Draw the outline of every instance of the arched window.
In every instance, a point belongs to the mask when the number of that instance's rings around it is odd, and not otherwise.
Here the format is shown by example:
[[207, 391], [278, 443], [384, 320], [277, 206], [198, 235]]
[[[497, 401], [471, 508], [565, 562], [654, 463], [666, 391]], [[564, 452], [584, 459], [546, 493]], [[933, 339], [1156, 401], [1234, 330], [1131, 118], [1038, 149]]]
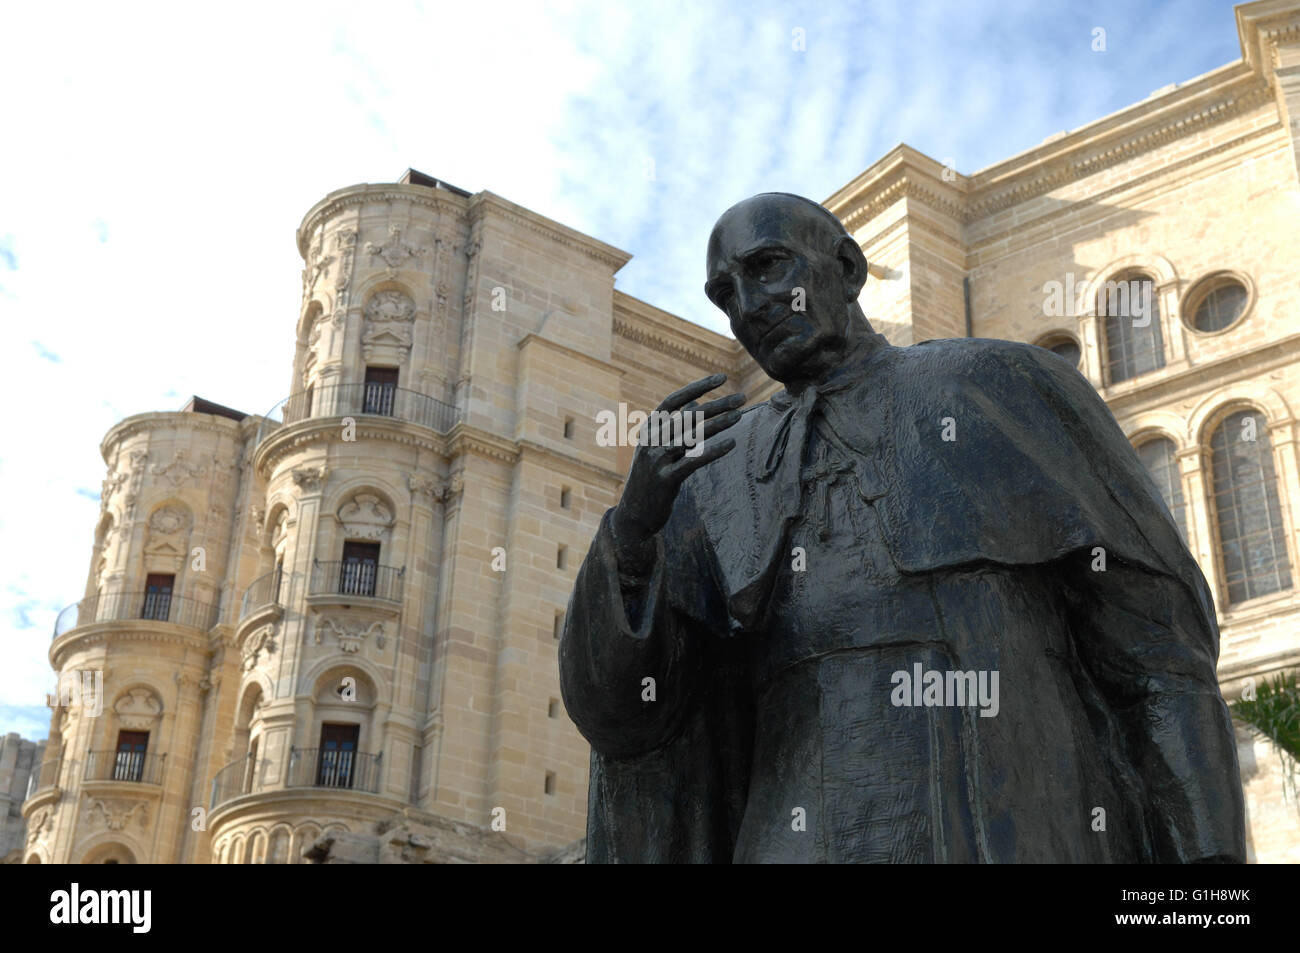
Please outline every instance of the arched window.
[[1154, 282], [1150, 277], [1139, 273], [1127, 273], [1106, 282], [1098, 291], [1097, 312], [1104, 322], [1108, 383], [1114, 384], [1160, 368], [1164, 366], [1163, 341], [1158, 303]]
[[1143, 442], [1136, 448], [1137, 455], [1152, 477], [1174, 519], [1180, 534], [1185, 541], [1187, 537], [1185, 508], [1181, 477], [1175, 456], [1175, 444], [1167, 438], [1157, 437]]
[[1081, 356], [1081, 349], [1079, 344], [1072, 335], [1064, 333], [1054, 333], [1036, 342], [1038, 346], [1051, 351], [1061, 357], [1073, 367], [1078, 368]]
[[1291, 579], [1271, 449], [1264, 417], [1251, 409], [1231, 414], [1219, 424], [1211, 439], [1213, 491], [1220, 547], [1229, 603], [1237, 603], [1289, 588]]

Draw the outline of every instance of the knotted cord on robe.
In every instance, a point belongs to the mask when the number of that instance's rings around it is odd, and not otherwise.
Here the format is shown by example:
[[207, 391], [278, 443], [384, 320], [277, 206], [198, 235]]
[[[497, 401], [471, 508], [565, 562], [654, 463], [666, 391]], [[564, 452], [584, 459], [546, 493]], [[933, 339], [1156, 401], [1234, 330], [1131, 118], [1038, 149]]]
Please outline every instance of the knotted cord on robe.
[[[759, 468], [757, 479], [762, 482], [775, 481], [783, 517], [797, 517], [803, 506], [803, 487], [812, 486], [817, 495], [811, 514], [820, 539], [826, 539], [829, 534], [829, 487], [844, 474], [853, 474], [859, 495], [867, 503], [883, 495], [885, 488], [874, 458], [878, 450], [875, 439], [863, 446], [852, 421], [845, 421], [841, 402], [830, 399], [861, 383], [856, 375], [842, 374], [822, 385], [807, 385], [796, 398], [784, 391], [772, 396], [770, 405], [781, 414], [773, 440]], [[805, 467], [804, 460], [812, 429], [816, 429], [826, 442], [818, 460]]]

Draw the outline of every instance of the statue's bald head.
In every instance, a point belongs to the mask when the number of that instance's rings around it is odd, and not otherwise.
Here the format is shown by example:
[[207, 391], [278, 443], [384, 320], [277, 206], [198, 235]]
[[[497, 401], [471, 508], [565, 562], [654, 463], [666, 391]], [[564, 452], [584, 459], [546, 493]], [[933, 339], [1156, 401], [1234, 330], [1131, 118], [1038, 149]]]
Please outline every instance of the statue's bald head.
[[706, 294], [729, 318], [734, 334], [771, 377], [787, 382], [817, 378], [845, 343], [871, 331], [856, 302], [867, 276], [867, 262], [861, 250], [836, 217], [814, 201], [788, 193], [760, 193], [729, 208], [716, 222], [708, 241]]
[[840, 238], [848, 237], [848, 233], [839, 219], [823, 206], [805, 197], [786, 192], [766, 192], [757, 194], [734, 205], [722, 214], [715, 224], [712, 235], [716, 235], [731, 222], [761, 220], [773, 224], [777, 223], [810, 245], [829, 251]]

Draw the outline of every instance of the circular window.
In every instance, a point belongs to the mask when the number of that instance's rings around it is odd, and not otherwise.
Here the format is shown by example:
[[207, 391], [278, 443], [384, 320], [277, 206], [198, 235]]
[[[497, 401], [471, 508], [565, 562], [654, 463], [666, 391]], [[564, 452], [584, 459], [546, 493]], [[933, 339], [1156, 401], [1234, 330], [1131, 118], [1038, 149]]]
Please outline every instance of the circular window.
[[1077, 341], [1068, 335], [1061, 334], [1048, 337], [1038, 342], [1038, 346], [1042, 347], [1056, 354], [1066, 361], [1073, 367], [1078, 368], [1081, 356], [1081, 350]]
[[1225, 330], [1237, 322], [1245, 313], [1251, 302], [1251, 291], [1241, 279], [1229, 274], [1219, 274], [1204, 279], [1189, 292], [1183, 312], [1187, 323], [1192, 330], [1202, 333], [1213, 333]]

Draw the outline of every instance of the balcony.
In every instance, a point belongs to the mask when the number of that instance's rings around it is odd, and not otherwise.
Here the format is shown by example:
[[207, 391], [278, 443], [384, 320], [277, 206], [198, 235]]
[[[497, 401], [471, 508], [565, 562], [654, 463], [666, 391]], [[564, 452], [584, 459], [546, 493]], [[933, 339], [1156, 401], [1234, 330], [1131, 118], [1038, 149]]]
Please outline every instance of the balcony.
[[88, 752], [83, 781], [110, 781], [161, 785], [166, 755], [129, 751], [102, 750]]
[[374, 793], [378, 791], [379, 771], [382, 754], [367, 754], [353, 751], [333, 749], [295, 749], [291, 752], [288, 783], [288, 787], [305, 787], [345, 789]]
[[25, 800], [30, 798], [42, 791], [59, 787], [62, 764], [62, 759], [55, 759], [50, 761], [46, 761], [30, 774], [26, 793]]
[[244, 795], [299, 788], [321, 788], [350, 790], [373, 794], [378, 792], [382, 753], [370, 754], [332, 749], [294, 749], [290, 753], [288, 774], [283, 784], [268, 784], [263, 781], [268, 760], [262, 759], [254, 762], [251, 755], [228, 764], [218, 772], [213, 781], [209, 810], [214, 811], [223, 804]]
[[366, 416], [391, 418], [425, 427], [440, 433], [449, 433], [458, 418], [454, 407], [429, 396], [383, 383], [327, 384], [292, 395], [278, 403], [266, 416], [259, 429], [258, 444], [281, 426], [296, 423], [313, 418], [361, 417]]
[[310, 602], [339, 601], [339, 597], [355, 597], [376, 600], [400, 605], [402, 598], [404, 569], [367, 562], [347, 561], [318, 561], [314, 561], [308, 596]]
[[168, 622], [206, 632], [217, 622], [218, 606], [176, 594], [154, 591], [138, 592], [110, 593], [84, 599], [62, 610], [57, 617], [53, 635], [54, 639], [76, 628], [97, 623], [117, 621], [144, 620]]
[[249, 585], [242, 598], [238, 622], [241, 624], [252, 616], [277, 615], [283, 607], [291, 576], [282, 569], [277, 569], [258, 577]]

